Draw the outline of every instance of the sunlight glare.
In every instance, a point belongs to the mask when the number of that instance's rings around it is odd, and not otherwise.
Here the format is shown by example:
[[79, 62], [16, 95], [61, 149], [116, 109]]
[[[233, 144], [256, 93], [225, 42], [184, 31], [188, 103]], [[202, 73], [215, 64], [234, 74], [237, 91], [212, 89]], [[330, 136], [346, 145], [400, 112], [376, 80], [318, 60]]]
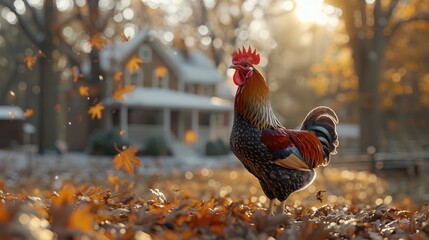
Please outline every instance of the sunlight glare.
[[323, 7], [323, 0], [300, 0], [296, 2], [296, 8], [295, 12], [297, 17], [303, 22], [310, 23], [316, 23], [322, 25], [326, 23], [328, 18], [326, 14], [322, 11]]

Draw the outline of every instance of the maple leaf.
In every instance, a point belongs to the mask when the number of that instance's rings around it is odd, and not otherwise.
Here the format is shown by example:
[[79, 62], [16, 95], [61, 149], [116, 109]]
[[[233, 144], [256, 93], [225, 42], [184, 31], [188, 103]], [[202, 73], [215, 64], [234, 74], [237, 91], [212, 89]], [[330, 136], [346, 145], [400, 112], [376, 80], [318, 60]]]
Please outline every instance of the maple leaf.
[[31, 108], [29, 108], [25, 110], [24, 115], [26, 117], [31, 117], [33, 114], [33, 109]]
[[29, 56], [25, 56], [24, 60], [23, 60], [28, 69], [32, 70], [33, 66], [35, 63], [37, 59], [37, 57], [32, 55], [27, 55]]
[[73, 203], [75, 201], [76, 197], [75, 195], [76, 191], [73, 185], [69, 183], [67, 183], [62, 186], [57, 195], [52, 196], [51, 198], [53, 205], [59, 208], [64, 205]]
[[90, 107], [90, 110], [89, 108], [88, 112], [91, 116], [91, 119], [98, 118], [96, 119], [101, 119], [102, 115], [102, 111], [104, 110], [104, 105], [102, 103], [98, 103], [94, 106]]
[[126, 85], [125, 87], [121, 84], [120, 83], [113, 93], [112, 96], [113, 99], [120, 101], [124, 100], [124, 99], [123, 95], [131, 92], [135, 87], [135, 85], [133, 84]]
[[84, 76], [82, 73], [79, 73], [79, 68], [76, 66], [74, 66], [70, 68], [71, 76], [74, 83], [75, 83], [81, 78]]
[[123, 76], [123, 72], [121, 71], [117, 72], [116, 72], [113, 77], [113, 80], [116, 81], [120, 81], [121, 80]]
[[78, 230], [85, 233], [90, 234], [93, 230], [93, 225], [95, 221], [95, 214], [91, 213], [91, 206], [87, 206], [84, 208], [73, 211], [69, 219], [67, 227], [72, 230]]
[[103, 46], [108, 44], [107, 40], [100, 36], [100, 33], [97, 33], [91, 38], [90, 43], [92, 49], [95, 48], [100, 51], [103, 47]]
[[115, 169], [118, 170], [122, 168], [123, 169], [131, 176], [135, 175], [134, 174], [134, 166], [141, 166], [140, 159], [135, 156], [138, 150], [136, 147], [130, 147], [123, 151], [118, 150], [120, 149], [115, 149], [119, 152], [115, 156], [113, 160], [115, 164]]
[[139, 64], [143, 63], [143, 61], [139, 58], [137, 56], [133, 56], [128, 62], [126, 65], [127, 69], [129, 70], [130, 74], [133, 74], [134, 72], [139, 70], [140, 68]]
[[127, 36], [123, 31], [120, 35], [120, 38], [122, 42], [128, 42], [129, 40], [129, 36]]
[[79, 93], [82, 97], [86, 97], [89, 96], [89, 87], [87, 86], [80, 86], [79, 89]]

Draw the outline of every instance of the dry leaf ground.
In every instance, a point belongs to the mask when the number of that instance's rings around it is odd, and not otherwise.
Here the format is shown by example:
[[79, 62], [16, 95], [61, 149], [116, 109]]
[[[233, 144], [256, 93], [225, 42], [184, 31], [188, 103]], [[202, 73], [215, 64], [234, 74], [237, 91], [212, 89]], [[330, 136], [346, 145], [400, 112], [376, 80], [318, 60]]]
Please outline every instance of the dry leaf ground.
[[423, 177], [408, 177], [402, 172], [375, 174], [362, 171], [342, 170], [328, 167], [318, 172], [318, 177], [314, 184], [305, 190], [292, 195], [288, 202], [287, 214], [267, 217], [264, 212], [268, 202], [254, 177], [248, 174], [232, 156], [185, 161], [170, 158], [156, 159], [142, 157], [142, 165], [131, 178], [126, 172], [116, 172], [111, 157], [88, 156], [83, 154], [69, 154], [61, 156], [31, 156], [22, 152], [0, 151], [0, 236], [4, 239], [353, 239], [429, 239], [429, 209], [426, 204], [428, 190]]

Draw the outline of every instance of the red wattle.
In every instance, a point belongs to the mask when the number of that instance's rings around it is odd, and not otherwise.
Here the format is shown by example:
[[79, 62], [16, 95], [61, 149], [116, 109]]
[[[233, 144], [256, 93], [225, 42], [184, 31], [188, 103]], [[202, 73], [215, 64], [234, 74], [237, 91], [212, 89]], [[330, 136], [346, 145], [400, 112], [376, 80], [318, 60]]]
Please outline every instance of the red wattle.
[[237, 84], [235, 85], [240, 86], [244, 84], [245, 80], [238, 70], [236, 70], [233, 76], [233, 80], [234, 84]]

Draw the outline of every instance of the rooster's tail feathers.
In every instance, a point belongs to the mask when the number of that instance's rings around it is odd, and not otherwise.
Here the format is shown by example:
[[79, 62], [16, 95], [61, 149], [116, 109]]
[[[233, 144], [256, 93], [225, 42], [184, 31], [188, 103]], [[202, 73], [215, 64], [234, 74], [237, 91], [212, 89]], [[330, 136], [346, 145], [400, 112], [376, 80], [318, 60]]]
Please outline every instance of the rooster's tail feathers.
[[315, 108], [308, 113], [302, 124], [301, 129], [310, 131], [314, 133], [319, 139], [322, 145], [325, 160], [324, 165], [328, 164], [330, 159], [330, 155], [337, 154], [336, 149], [339, 144], [337, 132], [336, 127], [339, 121], [337, 116], [335, 112], [331, 108], [323, 106]]

